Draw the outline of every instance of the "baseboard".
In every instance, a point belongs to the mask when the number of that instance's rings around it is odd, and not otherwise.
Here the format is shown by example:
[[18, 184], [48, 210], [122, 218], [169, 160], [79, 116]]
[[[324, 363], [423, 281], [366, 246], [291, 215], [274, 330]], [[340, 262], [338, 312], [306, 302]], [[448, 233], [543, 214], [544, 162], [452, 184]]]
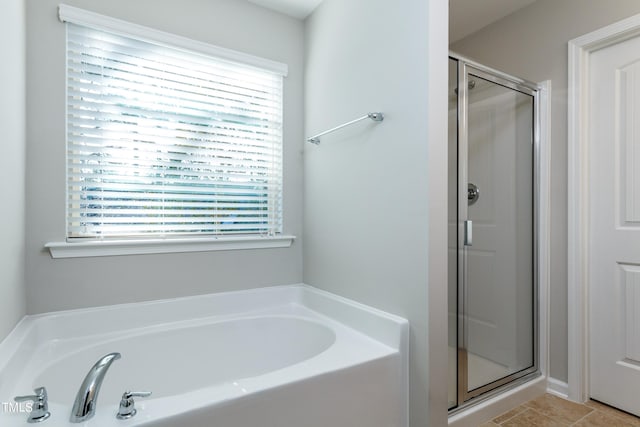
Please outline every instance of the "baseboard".
[[549, 377], [547, 383], [547, 392], [562, 398], [567, 399], [569, 392], [569, 387], [567, 383], [553, 378]]

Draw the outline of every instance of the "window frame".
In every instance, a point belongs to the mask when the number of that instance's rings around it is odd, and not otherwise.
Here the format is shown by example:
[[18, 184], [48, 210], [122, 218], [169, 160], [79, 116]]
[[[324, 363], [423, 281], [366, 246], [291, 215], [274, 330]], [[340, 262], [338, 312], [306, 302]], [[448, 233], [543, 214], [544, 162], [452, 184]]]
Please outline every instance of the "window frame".
[[[158, 253], [192, 252], [207, 251], [290, 247], [295, 237], [282, 232], [274, 235], [252, 234], [226, 235], [205, 234], [183, 235], [172, 235], [141, 237], [137, 236], [127, 237], [67, 238], [64, 242], [50, 242], [45, 245], [53, 258], [124, 255]], [[286, 77], [289, 68], [285, 64], [201, 42], [106, 16], [67, 5], [61, 4], [58, 10], [59, 19], [63, 24], [67, 22], [149, 42], [159, 45], [186, 50], [267, 70]], [[283, 218], [286, 210], [281, 206]], [[65, 223], [69, 217], [65, 214]]]

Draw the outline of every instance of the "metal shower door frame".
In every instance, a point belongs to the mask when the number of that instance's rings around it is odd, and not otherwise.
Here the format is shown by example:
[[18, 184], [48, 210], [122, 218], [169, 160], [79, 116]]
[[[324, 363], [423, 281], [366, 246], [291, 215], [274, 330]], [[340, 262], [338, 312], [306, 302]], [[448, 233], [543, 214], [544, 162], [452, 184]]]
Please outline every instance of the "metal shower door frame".
[[[517, 386], [522, 382], [539, 375], [539, 300], [538, 259], [539, 156], [540, 127], [539, 123], [540, 111], [540, 88], [537, 84], [520, 79], [471, 61], [461, 56], [450, 54], [450, 57], [456, 60], [458, 65], [457, 122], [458, 142], [458, 195], [457, 199], [458, 213], [457, 290], [458, 294], [457, 325], [457, 406], [449, 413], [454, 413], [503, 391]], [[469, 221], [468, 212], [468, 175], [469, 133], [468, 128], [469, 74], [501, 86], [533, 97], [533, 214], [533, 365], [510, 375], [468, 392], [468, 319], [467, 308], [468, 262], [468, 248], [466, 244]]]

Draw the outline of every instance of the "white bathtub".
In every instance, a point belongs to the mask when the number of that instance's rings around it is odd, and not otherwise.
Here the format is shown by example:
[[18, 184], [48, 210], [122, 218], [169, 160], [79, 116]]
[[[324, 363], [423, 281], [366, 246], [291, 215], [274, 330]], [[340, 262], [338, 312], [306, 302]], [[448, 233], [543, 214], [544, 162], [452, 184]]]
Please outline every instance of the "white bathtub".
[[[99, 397], [95, 417], [81, 425], [86, 427], [99, 426], [270, 427], [331, 427], [348, 426], [386, 427], [407, 425], [407, 373], [408, 325], [405, 320], [304, 285], [293, 285], [170, 300], [55, 313], [26, 317], [0, 345], [0, 402], [11, 402], [16, 395], [32, 394], [34, 387], [46, 386], [49, 397], [50, 419], [40, 424], [44, 427], [78, 426], [69, 422], [71, 407], [80, 384], [91, 366], [102, 356], [112, 352], [121, 352], [122, 358], [114, 362], [106, 375]], [[136, 400], [137, 416], [125, 421], [115, 419], [120, 397], [125, 390], [154, 392], [150, 398]], [[0, 405], [0, 426], [26, 426], [27, 414], [14, 412]]]

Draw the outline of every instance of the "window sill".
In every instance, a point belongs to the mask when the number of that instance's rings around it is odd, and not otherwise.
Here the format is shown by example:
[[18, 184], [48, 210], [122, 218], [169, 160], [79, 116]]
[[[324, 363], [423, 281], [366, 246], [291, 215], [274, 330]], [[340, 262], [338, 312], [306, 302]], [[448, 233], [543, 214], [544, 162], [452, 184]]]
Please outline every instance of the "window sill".
[[131, 255], [215, 251], [280, 248], [290, 247], [296, 236], [283, 235], [274, 237], [248, 236], [196, 238], [171, 239], [107, 240], [72, 242], [51, 242], [45, 244], [45, 248], [49, 250], [52, 258], [70, 258]]

